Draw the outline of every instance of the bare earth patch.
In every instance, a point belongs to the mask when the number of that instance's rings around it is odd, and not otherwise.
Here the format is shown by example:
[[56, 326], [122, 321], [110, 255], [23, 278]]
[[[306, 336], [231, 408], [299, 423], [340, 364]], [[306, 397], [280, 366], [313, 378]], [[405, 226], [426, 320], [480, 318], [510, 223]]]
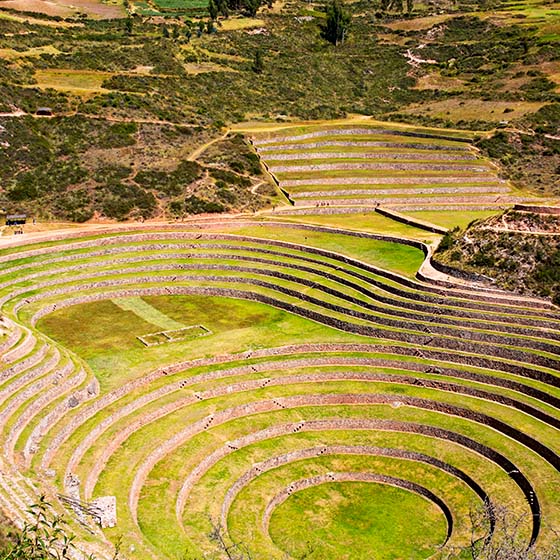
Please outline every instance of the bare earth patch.
[[[83, 23], [42, 19], [29, 16], [29, 18], [26, 14], [18, 15], [11, 13], [0, 11], [0, 20], [7, 20], [28, 23], [32, 25], [39, 25], [49, 27], [62, 27], [66, 28], [73, 27], [83, 27]], [[4, 0], [0, 0], [0, 8], [4, 7], [8, 7], [6, 2]]]
[[419, 78], [415, 87], [415, 89], [424, 90], [434, 90], [453, 91], [462, 90], [465, 86], [465, 82], [459, 78], [442, 76], [438, 72], [424, 75]]
[[110, 3], [103, 3], [98, 0], [0, 0], [0, 7], [8, 8], [20, 11], [28, 12], [43, 13], [50, 16], [71, 17], [81, 13], [85, 13], [89, 16], [98, 19], [107, 19], [124, 17], [125, 13], [122, 5], [119, 0], [114, 0]]
[[54, 1], [42, 0], [4, 0], [0, 2], [0, 7], [13, 9], [20, 11], [26, 11], [38, 13], [43, 13], [50, 16], [54, 16], [69, 17], [75, 14], [75, 10]]
[[233, 69], [228, 67], [209, 62], [205, 62], [201, 63], [187, 63], [183, 65], [187, 73], [194, 75], [205, 73], [214, 72], [236, 72]]

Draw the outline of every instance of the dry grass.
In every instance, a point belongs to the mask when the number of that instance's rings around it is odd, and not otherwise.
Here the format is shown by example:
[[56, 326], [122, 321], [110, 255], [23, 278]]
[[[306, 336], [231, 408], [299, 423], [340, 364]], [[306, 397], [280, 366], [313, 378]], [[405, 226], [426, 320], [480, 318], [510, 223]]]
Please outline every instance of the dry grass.
[[220, 21], [220, 29], [227, 31], [230, 31], [246, 29], [261, 27], [265, 27], [265, 21], [261, 19], [255, 18], [228, 18]]
[[183, 65], [185, 69], [188, 74], [196, 75], [204, 73], [213, 72], [236, 72], [231, 68], [214, 63], [210, 62], [203, 62], [201, 63], [186, 63]]
[[[440, 134], [443, 129], [439, 128], [405, 124], [391, 121], [381, 121], [365, 115], [349, 113], [347, 117], [341, 119], [305, 121], [297, 120], [280, 122], [280, 123], [250, 121], [234, 124], [230, 127], [232, 131], [243, 132], [248, 134], [269, 132], [275, 135], [280, 131], [285, 130], [287, 134], [299, 134], [305, 132], [309, 132], [308, 127], [319, 127], [334, 128], [348, 126], [371, 126], [389, 129], [390, 130], [401, 130], [408, 131], [413, 130], [436, 134]], [[453, 135], [463, 138], [470, 138], [477, 134], [477, 131], [471, 131], [449, 128], [445, 128], [445, 135]]]
[[45, 89], [52, 88], [57, 90], [66, 91], [82, 95], [110, 91], [101, 87], [104, 80], [110, 78], [113, 74], [108, 72], [77, 70], [71, 70], [45, 69], [36, 71], [35, 77], [38, 83], [38, 86]]
[[56, 55], [61, 54], [61, 51], [56, 48], [52, 45], [44, 45], [46, 46], [35, 47], [22, 51], [20, 51], [8, 48], [0, 49], [0, 58], [11, 61], [16, 60], [27, 57], [38, 57], [44, 54], [49, 54]]
[[430, 16], [411, 19], [407, 19], [384, 24], [388, 28], [395, 30], [416, 31], [430, 28], [436, 25], [444, 22], [455, 16], [451, 14], [443, 14], [441, 15]]
[[492, 122], [508, 121], [519, 118], [538, 110], [546, 103], [534, 102], [485, 101], [478, 99], [450, 99], [431, 103], [411, 105], [406, 109], [400, 111], [401, 113], [428, 116], [453, 121], [484, 120]]
[[436, 72], [421, 76], [417, 81], [416, 89], [423, 90], [433, 90], [454, 91], [463, 90], [465, 86], [465, 82], [459, 78], [443, 76]]

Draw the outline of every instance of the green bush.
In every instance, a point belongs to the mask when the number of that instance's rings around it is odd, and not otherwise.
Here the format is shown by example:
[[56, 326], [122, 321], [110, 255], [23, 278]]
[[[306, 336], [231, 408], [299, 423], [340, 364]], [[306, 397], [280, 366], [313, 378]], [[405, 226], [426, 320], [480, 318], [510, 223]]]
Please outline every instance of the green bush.
[[196, 197], [198, 196], [190, 195], [184, 202], [184, 211], [189, 214], [216, 213], [220, 213], [225, 211], [225, 207], [221, 204], [216, 202], [212, 202]]

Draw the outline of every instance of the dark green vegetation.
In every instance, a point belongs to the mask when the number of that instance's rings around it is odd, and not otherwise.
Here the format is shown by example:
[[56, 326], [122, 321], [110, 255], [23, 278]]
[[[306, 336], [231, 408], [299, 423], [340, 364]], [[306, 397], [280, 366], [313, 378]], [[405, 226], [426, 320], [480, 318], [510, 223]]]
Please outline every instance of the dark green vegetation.
[[323, 29], [323, 37], [336, 46], [340, 45], [345, 41], [351, 21], [351, 17], [350, 13], [346, 11], [341, 2], [337, 0], [333, 0], [328, 6], [326, 13], [326, 20]]
[[544, 107], [535, 114], [525, 118], [522, 123], [525, 130], [513, 131], [499, 131], [491, 137], [478, 141], [477, 146], [487, 155], [500, 163], [504, 175], [520, 188], [528, 187], [533, 191], [548, 195], [560, 195], [560, 103], [555, 103]]
[[556, 304], [560, 304], [560, 240], [551, 234], [560, 232], [560, 216], [542, 215], [523, 212], [509, 211], [501, 216], [476, 221], [464, 230], [456, 229], [444, 237], [435, 255], [435, 260], [469, 272], [480, 273], [493, 278], [500, 287], [521, 293], [551, 298]]
[[37, 119], [30, 116], [5, 119], [1, 136], [10, 149], [0, 149], [0, 181], [4, 187], [0, 195], [0, 206], [9, 212], [25, 210], [43, 217], [83, 222], [98, 214], [119, 220], [127, 218], [149, 218], [165, 214], [177, 216], [207, 212], [221, 212], [233, 209], [257, 209], [267, 201], [267, 197], [249, 192], [252, 185], [262, 181], [259, 165], [248, 145], [239, 136], [228, 140], [228, 155], [218, 163], [209, 160], [208, 165], [182, 160], [190, 150], [210, 138], [212, 133], [201, 128], [153, 123], [113, 122], [76, 115], [49, 119]]
[[[60, 25], [42, 15], [39, 20], [52, 26], [0, 18], [0, 101], [0, 111], [20, 110], [32, 114], [41, 106], [52, 107], [57, 118], [40, 120], [29, 117], [0, 117], [0, 160], [1, 204], [7, 211], [26, 210], [52, 218], [81, 221], [97, 215], [117, 219], [256, 209], [270, 203], [265, 188], [254, 195], [248, 191], [258, 178], [258, 167], [249, 161], [249, 167], [236, 165], [251, 152], [240, 140], [236, 145], [235, 168], [224, 168], [230, 180], [209, 176], [203, 168], [181, 165], [189, 151], [218, 136], [223, 125], [247, 119], [328, 118], [354, 113], [455, 126], [489, 128], [496, 118], [492, 103], [510, 102], [515, 115], [558, 100], [556, 83], [560, 53], [555, 7], [538, 17], [529, 11], [523, 18], [506, 4], [495, 4], [490, 18], [482, 6], [458, 3], [445, 15], [433, 16], [419, 4], [405, 20], [398, 12], [414, 6], [357, 3], [338, 5], [288, 3], [281, 8], [261, 6], [256, 20], [239, 19], [236, 14], [257, 9], [259, 4], [216, 2], [211, 14], [218, 19], [211, 25], [178, 17], [189, 3], [153, 2], [146, 4], [147, 11], [169, 10], [166, 21], [132, 15], [125, 20], [82, 21], [79, 26]], [[557, 142], [542, 135], [532, 141], [524, 139], [508, 150], [499, 136], [487, 151], [520, 162], [512, 176], [523, 183], [533, 167], [543, 169], [542, 181], [528, 184], [542, 192], [551, 190], [550, 182], [557, 170]], [[469, 103], [474, 98], [485, 104], [474, 116], [457, 120], [444, 104]], [[545, 107], [539, 114], [547, 119], [547, 130], [557, 130], [558, 115]], [[222, 146], [224, 158], [230, 158], [230, 147]], [[502, 118], [508, 120], [510, 108], [506, 107]]]
[[[40, 496], [36, 503], [30, 505], [28, 512], [29, 518], [20, 529], [11, 531], [7, 537], [3, 536], [0, 542], [0, 559], [5, 560], [70, 560], [78, 550], [73, 545], [74, 537], [68, 529], [68, 523], [52, 509], [52, 505], [45, 500], [44, 496]], [[117, 559], [116, 554], [113, 560]], [[91, 556], [89, 560], [94, 560]]]

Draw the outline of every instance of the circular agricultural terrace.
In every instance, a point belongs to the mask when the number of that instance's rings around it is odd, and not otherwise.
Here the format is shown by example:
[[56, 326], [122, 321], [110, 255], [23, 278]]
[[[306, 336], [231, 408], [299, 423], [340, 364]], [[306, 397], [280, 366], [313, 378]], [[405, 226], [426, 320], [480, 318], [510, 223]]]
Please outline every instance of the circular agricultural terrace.
[[[547, 546], [559, 521], [558, 471], [560, 467], [559, 416], [560, 311], [547, 302], [457, 282], [414, 278], [426, 250], [421, 243], [316, 226], [217, 220], [173, 226], [118, 227], [95, 233], [55, 234], [34, 244], [20, 244], [0, 252], [0, 299], [2, 306], [0, 413], [2, 428], [1, 506], [16, 520], [25, 520], [25, 508], [42, 492], [71, 519], [82, 549], [110, 558], [111, 542], [123, 534], [123, 558], [198, 558], [218, 550], [220, 541], [255, 558], [370, 558], [373, 549], [379, 558], [436, 558], [470, 543], [472, 511], [488, 502], [523, 517], [521, 536], [526, 545]], [[96, 499], [110, 496], [116, 499], [117, 527], [98, 528], [91, 513]], [[490, 531], [499, 532], [501, 520], [490, 517]]]

